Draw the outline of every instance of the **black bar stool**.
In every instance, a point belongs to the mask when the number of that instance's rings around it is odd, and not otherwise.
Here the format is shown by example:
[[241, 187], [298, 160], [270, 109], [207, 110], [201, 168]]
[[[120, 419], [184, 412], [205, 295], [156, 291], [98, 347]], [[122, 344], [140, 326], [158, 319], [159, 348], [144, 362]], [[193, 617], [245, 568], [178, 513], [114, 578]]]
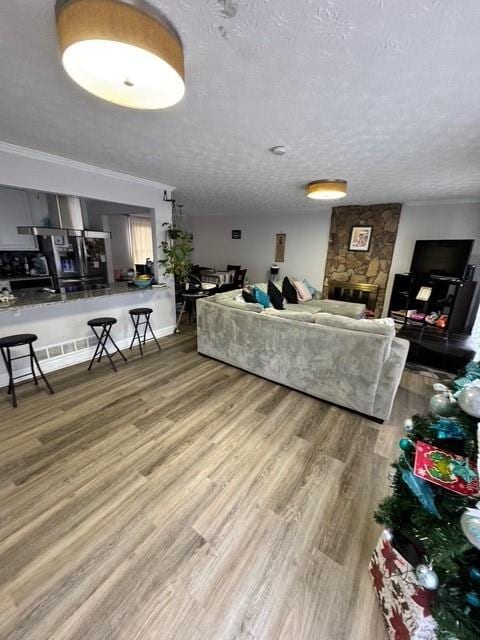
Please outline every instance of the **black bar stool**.
[[[50, 393], [55, 393], [42, 371], [32, 345], [32, 343], [38, 339], [35, 334], [17, 334], [0, 338], [0, 349], [9, 377], [9, 383], [7, 393], [12, 395], [12, 399], [13, 407], [17, 407], [17, 404], [14, 381], [31, 375], [36, 386], [38, 382], [34, 366], [35, 364], [41, 377], [45, 383]], [[30, 366], [31, 372], [17, 376], [13, 375], [12, 361], [28, 357], [30, 360]], [[12, 357], [9, 349], [24, 345], [28, 345], [29, 349], [29, 353], [19, 356]]]
[[[134, 344], [135, 339], [137, 339], [141, 355], [143, 358], [142, 339], [145, 346], [147, 329], [149, 330], [159, 350], [161, 351], [161, 347], [155, 336], [150, 323], [150, 316], [153, 311], [151, 308], [134, 308], [129, 311], [134, 327], [134, 334], [131, 342], [130, 349], [131, 350]], [[144, 326], [143, 333], [143, 338], [141, 338], [139, 328], [142, 324]], [[144, 316], [145, 320], [141, 320]]]
[[[118, 371], [117, 370], [110, 354], [107, 349], [106, 344], [108, 339], [126, 363], [128, 361], [116, 344], [110, 334], [113, 325], [117, 322], [116, 318], [110, 317], [102, 317], [89, 320], [87, 323], [91, 328], [97, 339], [97, 345], [95, 351], [88, 368], [89, 371], [98, 355], [98, 362], [100, 362], [104, 352], [107, 357], [114, 371]], [[101, 333], [96, 332], [101, 328]]]

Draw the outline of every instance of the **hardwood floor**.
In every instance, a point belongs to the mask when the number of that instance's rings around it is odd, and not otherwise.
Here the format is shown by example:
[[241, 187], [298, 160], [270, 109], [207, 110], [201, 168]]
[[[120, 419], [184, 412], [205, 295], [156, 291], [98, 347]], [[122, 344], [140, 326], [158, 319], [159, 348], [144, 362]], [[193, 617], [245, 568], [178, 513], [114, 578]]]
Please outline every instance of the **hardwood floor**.
[[56, 394], [52, 397], [30, 385], [19, 387], [19, 408], [11, 409], [2, 389], [0, 439], [1, 486], [0, 559], [0, 638], [11, 640], [385, 640], [386, 634], [366, 568], [380, 530], [371, 518], [379, 498], [387, 492], [389, 460], [395, 456], [403, 418], [426, 408], [427, 383], [420, 375], [405, 373], [390, 423], [384, 426], [196, 354], [194, 334], [188, 333], [162, 339], [162, 354], [150, 348], [142, 361], [137, 353], [115, 374], [103, 364], [88, 374], [84, 364], [49, 375]]

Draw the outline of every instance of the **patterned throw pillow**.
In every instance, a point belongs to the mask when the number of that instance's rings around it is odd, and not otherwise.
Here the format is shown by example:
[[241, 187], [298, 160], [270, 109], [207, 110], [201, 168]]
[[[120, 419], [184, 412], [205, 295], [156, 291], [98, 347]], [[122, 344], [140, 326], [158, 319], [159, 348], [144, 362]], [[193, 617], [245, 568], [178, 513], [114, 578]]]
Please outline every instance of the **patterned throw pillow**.
[[260, 289], [256, 287], [253, 287], [253, 294], [257, 303], [261, 305], [265, 308], [269, 308], [271, 305], [271, 303], [269, 295]]
[[303, 283], [309, 291], [313, 298], [313, 295], [318, 291], [305, 279], [304, 278]]
[[275, 309], [282, 310], [285, 308], [285, 302], [284, 297], [282, 293], [275, 284], [270, 280], [268, 284], [268, 289], [267, 289], [270, 300], [273, 305]]
[[288, 277], [284, 277], [282, 284], [282, 292], [288, 303], [293, 304], [298, 304], [298, 297], [296, 289], [290, 281]]
[[300, 302], [306, 302], [312, 300], [312, 295], [303, 282], [297, 281], [299, 280], [295, 280], [294, 279], [293, 284], [297, 292], [298, 298]]

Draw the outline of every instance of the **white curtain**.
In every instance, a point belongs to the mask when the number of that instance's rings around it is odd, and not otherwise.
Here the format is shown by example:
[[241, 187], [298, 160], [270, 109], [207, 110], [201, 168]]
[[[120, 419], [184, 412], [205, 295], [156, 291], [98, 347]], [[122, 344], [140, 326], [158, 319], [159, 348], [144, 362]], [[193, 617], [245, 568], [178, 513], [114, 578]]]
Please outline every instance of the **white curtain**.
[[145, 264], [147, 258], [153, 259], [153, 241], [151, 220], [149, 218], [134, 216], [129, 216], [129, 220], [132, 256], [134, 264]]

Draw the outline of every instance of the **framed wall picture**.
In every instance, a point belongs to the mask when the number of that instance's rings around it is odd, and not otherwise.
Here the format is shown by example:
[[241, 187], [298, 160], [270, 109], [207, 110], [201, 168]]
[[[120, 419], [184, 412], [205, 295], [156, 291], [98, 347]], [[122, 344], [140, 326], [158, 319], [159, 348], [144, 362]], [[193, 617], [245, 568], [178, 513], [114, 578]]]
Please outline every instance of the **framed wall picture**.
[[275, 262], [284, 262], [285, 257], [285, 253], [286, 233], [280, 233], [276, 234], [275, 257]]
[[232, 239], [241, 239], [241, 237], [242, 233], [241, 230], [232, 230]]
[[372, 225], [364, 226], [358, 226], [354, 225], [351, 229], [350, 239], [348, 249], [349, 251], [353, 251], [368, 252], [370, 248], [371, 240], [373, 229]]

